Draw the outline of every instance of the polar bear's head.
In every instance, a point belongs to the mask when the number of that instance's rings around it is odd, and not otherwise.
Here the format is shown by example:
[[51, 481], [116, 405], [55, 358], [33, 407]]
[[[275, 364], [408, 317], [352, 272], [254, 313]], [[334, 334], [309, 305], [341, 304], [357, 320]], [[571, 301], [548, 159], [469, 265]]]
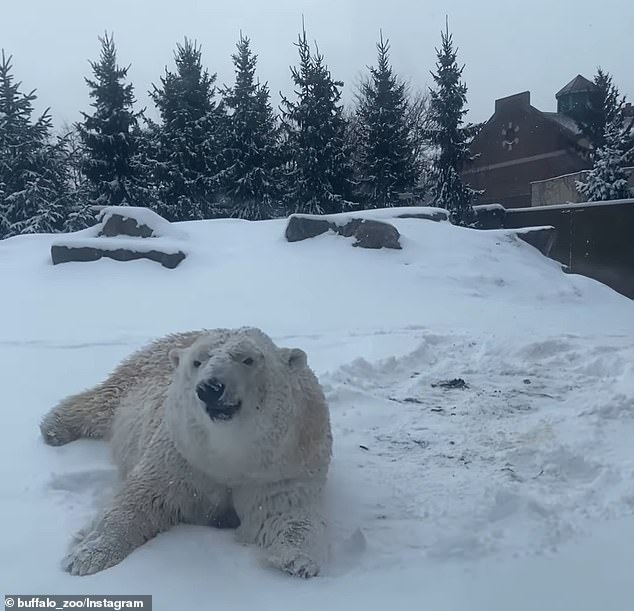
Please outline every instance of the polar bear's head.
[[171, 438], [183, 456], [204, 472], [233, 482], [249, 473], [262, 472], [274, 467], [277, 457], [284, 453], [287, 439], [290, 444], [298, 432], [294, 429], [303, 418], [296, 413], [299, 408], [298, 380], [305, 372], [308, 358], [302, 349], [277, 347], [267, 335], [258, 329], [245, 327], [240, 329], [218, 329], [202, 333], [189, 347], [172, 349], [168, 356], [175, 368], [168, 391], [165, 415]]
[[268, 469], [284, 446], [284, 441], [293, 431], [297, 418], [292, 416], [297, 407], [297, 385], [295, 380], [307, 367], [307, 356], [301, 349], [277, 347], [267, 335], [258, 329], [246, 327], [239, 329], [218, 329], [203, 333], [189, 347], [172, 349], [168, 355], [175, 369], [169, 389], [166, 410], [167, 424], [172, 438], [180, 452], [193, 464], [205, 472], [234, 481], [245, 474]]
[[306, 366], [307, 360], [305, 352], [300, 349], [278, 348], [267, 335], [258, 329], [245, 327], [237, 330], [218, 330], [203, 334], [188, 348], [171, 350], [169, 356], [172, 363], [176, 368], [175, 376], [182, 399], [191, 404], [213, 422], [227, 422], [239, 417], [247, 419], [265, 407], [268, 402], [268, 395], [272, 386], [278, 392], [293, 372]]

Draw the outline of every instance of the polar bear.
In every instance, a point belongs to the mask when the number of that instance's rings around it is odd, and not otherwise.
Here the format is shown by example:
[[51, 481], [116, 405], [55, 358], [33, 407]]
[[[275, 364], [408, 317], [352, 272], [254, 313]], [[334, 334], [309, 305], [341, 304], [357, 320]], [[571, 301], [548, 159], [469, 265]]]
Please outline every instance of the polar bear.
[[118, 564], [137, 547], [179, 522], [236, 529], [237, 540], [257, 546], [265, 562], [289, 574], [306, 578], [318, 575], [328, 552], [324, 543], [327, 525], [323, 513], [323, 495], [332, 453], [332, 438], [328, 406], [317, 377], [310, 368], [303, 349], [278, 347], [260, 328], [244, 327], [237, 329], [215, 329], [175, 333], [159, 339], [126, 358], [101, 385], [63, 400], [45, 416], [39, 429], [49, 445], [62, 445], [79, 438], [108, 438], [123, 483], [108, 506], [86, 527], [77, 533], [61, 565], [73, 575], [91, 574]]

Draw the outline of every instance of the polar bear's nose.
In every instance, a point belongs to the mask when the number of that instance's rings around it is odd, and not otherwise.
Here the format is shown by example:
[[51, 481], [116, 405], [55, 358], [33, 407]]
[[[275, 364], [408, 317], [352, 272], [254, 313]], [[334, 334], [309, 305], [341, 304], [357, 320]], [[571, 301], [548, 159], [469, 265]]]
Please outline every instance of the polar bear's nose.
[[206, 404], [216, 404], [224, 392], [225, 388], [225, 385], [215, 379], [211, 379], [197, 385], [196, 389], [196, 393], [199, 399]]

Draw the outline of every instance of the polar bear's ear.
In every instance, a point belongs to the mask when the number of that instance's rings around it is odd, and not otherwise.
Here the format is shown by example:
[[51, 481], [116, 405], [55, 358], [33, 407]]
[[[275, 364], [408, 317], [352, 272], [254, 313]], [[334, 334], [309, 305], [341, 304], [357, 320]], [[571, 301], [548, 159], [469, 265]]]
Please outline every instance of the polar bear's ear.
[[177, 367], [180, 362], [182, 354], [182, 350], [178, 348], [173, 348], [169, 351], [168, 356], [171, 364], [175, 367]]
[[288, 366], [292, 370], [297, 370], [306, 367], [307, 363], [307, 357], [306, 353], [302, 350], [298, 348], [281, 348], [281, 353], [282, 357]]

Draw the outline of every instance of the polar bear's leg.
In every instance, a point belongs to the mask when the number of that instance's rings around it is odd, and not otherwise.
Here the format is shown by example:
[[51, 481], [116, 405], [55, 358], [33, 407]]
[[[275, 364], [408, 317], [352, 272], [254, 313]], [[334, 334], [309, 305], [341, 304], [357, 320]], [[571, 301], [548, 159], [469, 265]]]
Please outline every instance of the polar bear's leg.
[[74, 575], [86, 575], [95, 573], [118, 564], [137, 548], [160, 533], [168, 529], [177, 522], [177, 512], [169, 510], [168, 487], [163, 475], [149, 473], [142, 463], [129, 475], [121, 489], [115, 496], [107, 509], [103, 510], [91, 524], [81, 529], [73, 539], [69, 552], [62, 562], [63, 569]]
[[237, 495], [235, 500], [237, 512], [245, 522], [238, 529], [239, 540], [258, 545], [264, 553], [264, 562], [294, 576], [309, 578], [318, 575], [326, 555], [326, 545], [325, 541], [326, 527], [325, 522], [317, 510], [319, 504], [318, 495], [310, 492], [310, 488], [271, 491], [267, 490], [251, 491]]
[[120, 388], [104, 383], [93, 388], [66, 398], [48, 412], [43, 419], [40, 425], [40, 430], [44, 440], [47, 444], [56, 446], [63, 445], [80, 438], [106, 438], [110, 432], [115, 410], [120, 400]]
[[105, 510], [101, 511], [93, 522], [79, 531], [72, 541], [69, 552], [62, 562], [63, 569], [74, 575], [85, 575], [95, 573], [118, 564], [141, 545], [180, 522], [198, 523], [195, 517], [204, 515], [212, 509], [217, 500], [220, 505], [224, 498], [224, 490], [218, 489], [218, 500], [202, 493], [186, 475], [190, 468], [165, 437], [163, 431], [159, 429], [137, 465], [131, 470], [120, 489]]
[[324, 554], [316, 550], [322, 546], [325, 529], [325, 523], [306, 511], [296, 511], [269, 516], [263, 522], [259, 537], [256, 543], [262, 547], [265, 553], [265, 560], [270, 565], [294, 576], [305, 578], [315, 577], [319, 574]]

